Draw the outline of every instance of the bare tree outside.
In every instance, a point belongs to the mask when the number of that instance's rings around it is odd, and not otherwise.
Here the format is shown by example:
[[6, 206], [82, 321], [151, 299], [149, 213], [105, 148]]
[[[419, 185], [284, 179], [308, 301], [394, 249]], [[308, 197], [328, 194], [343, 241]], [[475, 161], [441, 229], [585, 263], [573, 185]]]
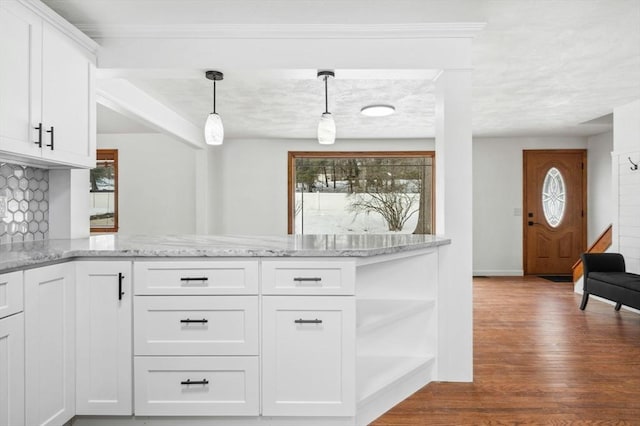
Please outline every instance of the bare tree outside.
[[357, 153], [339, 153], [335, 155], [305, 153], [292, 161], [293, 174], [290, 179], [292, 191], [291, 212], [293, 219], [291, 223], [297, 233], [432, 233], [432, 176], [433, 154], [420, 152], [412, 155], [400, 153]]

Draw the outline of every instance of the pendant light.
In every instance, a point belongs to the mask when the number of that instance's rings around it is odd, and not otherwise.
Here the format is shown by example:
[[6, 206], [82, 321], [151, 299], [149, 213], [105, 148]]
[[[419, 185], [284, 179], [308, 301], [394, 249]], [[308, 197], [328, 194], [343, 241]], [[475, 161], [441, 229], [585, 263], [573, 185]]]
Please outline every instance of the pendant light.
[[218, 71], [206, 71], [205, 75], [208, 80], [213, 80], [213, 112], [209, 114], [205, 124], [204, 131], [205, 140], [208, 145], [222, 145], [224, 137], [224, 130], [221, 118], [216, 112], [216, 81], [220, 81], [223, 80], [223, 73]]
[[321, 144], [332, 144], [335, 142], [336, 128], [332, 114], [328, 110], [328, 103], [327, 82], [328, 78], [335, 78], [335, 72], [326, 70], [324, 71], [318, 71], [317, 77], [324, 79], [325, 91], [325, 111], [322, 115], [319, 123], [317, 132], [318, 138], [318, 142]]

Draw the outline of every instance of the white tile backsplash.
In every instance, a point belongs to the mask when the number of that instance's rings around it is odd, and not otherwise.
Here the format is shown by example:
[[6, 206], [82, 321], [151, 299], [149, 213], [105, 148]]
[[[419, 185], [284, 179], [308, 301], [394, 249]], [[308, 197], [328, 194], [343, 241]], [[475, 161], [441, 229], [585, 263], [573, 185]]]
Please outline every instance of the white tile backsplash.
[[6, 163], [0, 163], [0, 244], [29, 241], [48, 239], [49, 217], [49, 175], [47, 170]]

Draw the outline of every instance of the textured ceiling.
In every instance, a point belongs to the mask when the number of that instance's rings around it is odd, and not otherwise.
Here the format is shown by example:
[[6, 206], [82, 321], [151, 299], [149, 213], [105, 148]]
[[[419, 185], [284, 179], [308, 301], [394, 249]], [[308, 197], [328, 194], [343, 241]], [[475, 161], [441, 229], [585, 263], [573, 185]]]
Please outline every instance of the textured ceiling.
[[[640, 0], [489, 0], [482, 3], [488, 24], [473, 44], [473, 134], [480, 136], [591, 135], [610, 129], [610, 120], [593, 120], [611, 113], [615, 107], [640, 98]], [[359, 78], [356, 73], [336, 69], [337, 78], [329, 83], [329, 110], [335, 115], [339, 138], [403, 137], [408, 138], [433, 136], [433, 73], [414, 78], [403, 75], [376, 78], [374, 74]], [[312, 74], [305, 78], [288, 78], [287, 74], [259, 78], [248, 70], [223, 70], [226, 78], [218, 84], [218, 111], [224, 120], [226, 137], [314, 137], [318, 119], [323, 110], [323, 84]], [[313, 7], [339, 4], [334, 0], [314, 2], [285, 0], [268, 1], [270, 14], [248, 13], [254, 8], [268, 3], [251, 0], [234, 0], [245, 7], [244, 15], [202, 14], [203, 8], [224, 4], [221, 0], [127, 0], [43, 0], [80, 28], [139, 24], [156, 25], [165, 23], [202, 24], [204, 19], [226, 21], [265, 22], [274, 17], [290, 20], [298, 16], [308, 22], [317, 22]], [[200, 127], [211, 110], [211, 82], [197, 76], [203, 70], [192, 70], [194, 75], [187, 78], [133, 76], [132, 81]], [[395, 104], [398, 113], [380, 120], [359, 116], [360, 107], [379, 102]], [[384, 19], [389, 23], [403, 22], [411, 2], [397, 1]], [[98, 122], [101, 131], [117, 131], [117, 116], [108, 117], [99, 111]], [[363, 13], [357, 16], [360, 22], [380, 22], [381, 17]], [[452, 2], [428, 1], [432, 5], [444, 8]], [[335, 13], [332, 22], [347, 22], [346, 17]], [[354, 8], [359, 3], [354, 0], [347, 3]], [[374, 4], [362, 1], [359, 6]]]

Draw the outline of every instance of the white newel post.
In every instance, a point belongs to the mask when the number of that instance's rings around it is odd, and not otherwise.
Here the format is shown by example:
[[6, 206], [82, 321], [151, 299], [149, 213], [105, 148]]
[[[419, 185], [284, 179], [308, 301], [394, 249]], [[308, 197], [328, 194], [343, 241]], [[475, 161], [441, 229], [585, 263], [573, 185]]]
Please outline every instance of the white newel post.
[[438, 381], [473, 381], [473, 322], [472, 291], [472, 142], [471, 119], [471, 70], [453, 70], [443, 72], [436, 84], [436, 233], [451, 238], [453, 244], [440, 247], [439, 255], [438, 324]]

